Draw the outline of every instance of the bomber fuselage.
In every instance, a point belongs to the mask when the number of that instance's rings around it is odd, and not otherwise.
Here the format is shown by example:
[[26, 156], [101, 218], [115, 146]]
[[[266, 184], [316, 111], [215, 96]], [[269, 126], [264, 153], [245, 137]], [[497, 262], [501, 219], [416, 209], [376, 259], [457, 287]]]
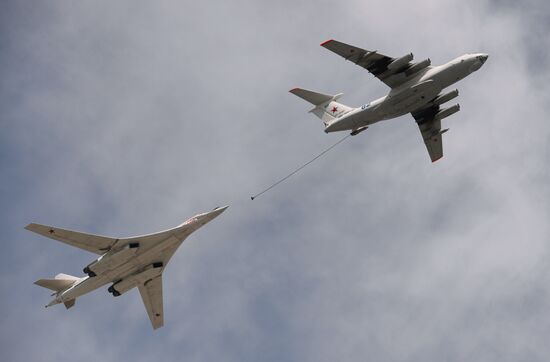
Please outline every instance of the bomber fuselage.
[[[89, 275], [82, 278], [69, 288], [57, 294], [55, 298], [47, 305], [49, 306], [73, 300], [109, 283], [117, 283], [132, 278], [139, 281], [139, 274], [149, 275], [149, 269], [154, 268], [160, 274], [173, 254], [188, 236], [223, 212], [226, 208], [219, 208], [211, 212], [197, 215], [189, 219], [180, 226], [166, 232], [159, 233], [158, 242], [139, 243], [140, 237], [132, 238], [131, 242], [125, 246], [133, 244], [136, 250], [134, 254], [129, 255], [106, 268], [102, 267], [106, 263], [117, 258], [117, 253], [125, 252], [126, 248], [108, 252], [89, 265], [84, 269]], [[95, 266], [103, 268], [99, 274], [91, 272]], [[122, 294], [111, 288], [108, 290], [116, 296]], [[156, 234], [150, 234], [140, 238], [154, 238]], [[135, 286], [133, 282], [131, 287]]]

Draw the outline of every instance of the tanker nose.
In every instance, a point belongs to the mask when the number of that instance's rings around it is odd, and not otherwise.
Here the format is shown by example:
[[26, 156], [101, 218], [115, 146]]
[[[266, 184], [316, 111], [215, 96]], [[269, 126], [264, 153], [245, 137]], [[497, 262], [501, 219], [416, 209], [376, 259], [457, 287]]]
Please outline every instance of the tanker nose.
[[480, 66], [484, 64], [487, 60], [488, 58], [488, 54], [484, 53], [476, 53], [478, 54], [474, 54], [475, 58], [476, 61], [480, 63], [479, 64]]
[[489, 56], [488, 54], [484, 53], [483, 53], [479, 55], [478, 58], [481, 62], [483, 64], [485, 63]]
[[469, 68], [470, 73], [472, 73], [480, 69], [486, 61], [488, 58], [488, 54], [482, 53], [476, 53], [478, 54], [473, 54], [471, 58], [470, 69]]

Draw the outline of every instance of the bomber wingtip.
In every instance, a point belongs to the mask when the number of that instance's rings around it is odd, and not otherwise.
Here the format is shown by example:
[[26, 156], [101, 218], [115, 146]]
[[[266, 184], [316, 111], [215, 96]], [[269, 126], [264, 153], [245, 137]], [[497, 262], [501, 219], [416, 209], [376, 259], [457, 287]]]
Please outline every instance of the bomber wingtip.
[[30, 231], [32, 231], [32, 228], [37, 224], [33, 223], [30, 223], [28, 224], [23, 228]]
[[320, 46], [324, 46], [328, 44], [333, 41], [334, 41], [334, 39], [330, 39], [328, 40], [327, 40], [321, 43]]
[[294, 93], [292, 92], [296, 91], [301, 89], [298, 87], [297, 87], [290, 89], [289, 92]]
[[443, 158], [443, 156], [441, 156], [435, 159], [432, 159], [432, 163], [434, 163]]

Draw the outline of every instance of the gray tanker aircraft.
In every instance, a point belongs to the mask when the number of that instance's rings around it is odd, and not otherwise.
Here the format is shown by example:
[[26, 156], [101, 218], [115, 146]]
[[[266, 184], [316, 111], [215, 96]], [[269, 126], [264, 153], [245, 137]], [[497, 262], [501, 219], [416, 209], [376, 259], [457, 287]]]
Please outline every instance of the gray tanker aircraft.
[[441, 129], [441, 120], [459, 111], [459, 103], [444, 109], [440, 106], [458, 96], [458, 89], [442, 94], [443, 90], [481, 68], [489, 56], [485, 53], [465, 54], [443, 65], [432, 66], [429, 58], [414, 64], [412, 53], [396, 58], [390, 57], [375, 51], [370, 51], [333, 40], [328, 40], [320, 45], [364, 68], [392, 89], [387, 95], [357, 108], [347, 106], [336, 101], [344, 94], [328, 95], [294, 87], [291, 92], [316, 106], [310, 111], [323, 121], [326, 133], [338, 131], [351, 130], [351, 135], [356, 135], [375, 123], [411, 113], [418, 125], [432, 162], [436, 161], [443, 156], [442, 143], [442, 136], [448, 129]]
[[168, 230], [141, 236], [122, 238], [100, 236], [73, 231], [32, 223], [24, 228], [36, 233], [97, 254], [102, 255], [83, 269], [87, 276], [81, 278], [59, 273], [54, 279], [40, 279], [34, 284], [53, 290], [55, 298], [46, 307], [63, 303], [67, 309], [75, 305], [75, 299], [103, 286], [109, 283], [114, 283], [108, 288], [108, 292], [117, 297], [137, 286], [154, 330], [164, 325], [163, 315], [162, 274], [168, 262], [177, 249], [189, 235], [221, 214], [229, 206], [225, 206], [211, 211], [193, 216], [177, 227]]

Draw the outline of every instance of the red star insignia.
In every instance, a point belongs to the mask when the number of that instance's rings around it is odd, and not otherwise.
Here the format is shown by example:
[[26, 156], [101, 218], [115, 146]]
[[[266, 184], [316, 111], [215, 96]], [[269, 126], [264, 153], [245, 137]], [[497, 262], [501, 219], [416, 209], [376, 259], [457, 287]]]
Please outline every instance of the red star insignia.
[[331, 111], [333, 113], [335, 113], [338, 109], [338, 107], [334, 106]]

